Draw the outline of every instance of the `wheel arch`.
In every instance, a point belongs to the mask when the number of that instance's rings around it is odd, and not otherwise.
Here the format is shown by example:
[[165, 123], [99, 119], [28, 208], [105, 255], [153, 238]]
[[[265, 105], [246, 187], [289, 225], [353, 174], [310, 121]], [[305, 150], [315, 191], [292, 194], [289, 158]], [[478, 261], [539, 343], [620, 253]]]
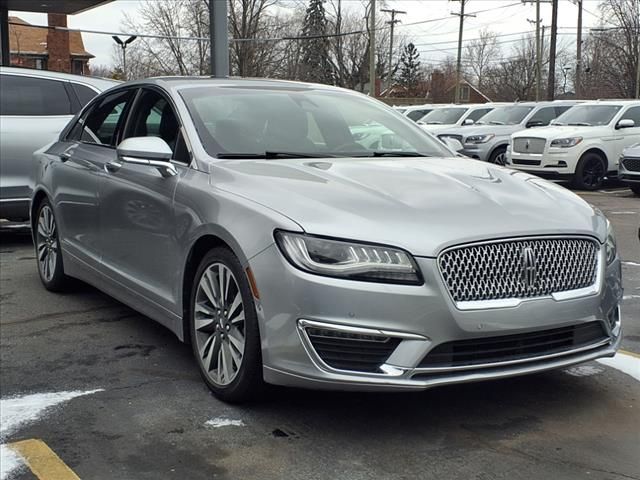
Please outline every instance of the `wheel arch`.
[[601, 157], [601, 159], [606, 163], [605, 168], [608, 173], [609, 171], [609, 161], [606, 152], [602, 149], [598, 147], [592, 146], [589, 147], [581, 153], [576, 164], [576, 170], [579, 162], [583, 159], [585, 155], [590, 154], [595, 154]]
[[30, 220], [30, 225], [33, 233], [35, 231], [34, 227], [37, 220], [37, 210], [40, 205], [44, 199], [49, 198], [48, 193], [43, 189], [38, 189], [33, 193], [29, 208]]
[[500, 142], [496, 145], [492, 147], [487, 158], [488, 162], [492, 157], [496, 151], [504, 148], [506, 150], [507, 146], [508, 148], [509, 142], [507, 141], [503, 141], [505, 142]]
[[221, 235], [207, 232], [198, 237], [192, 244], [186, 257], [183, 270], [182, 287], [181, 296], [182, 302], [182, 340], [186, 343], [190, 343], [189, 312], [189, 303], [193, 286], [194, 276], [203, 257], [212, 249], [218, 247], [223, 247], [229, 249], [239, 259], [242, 264], [246, 263], [244, 256], [238, 251], [238, 247], [233, 247], [230, 241], [225, 240]]

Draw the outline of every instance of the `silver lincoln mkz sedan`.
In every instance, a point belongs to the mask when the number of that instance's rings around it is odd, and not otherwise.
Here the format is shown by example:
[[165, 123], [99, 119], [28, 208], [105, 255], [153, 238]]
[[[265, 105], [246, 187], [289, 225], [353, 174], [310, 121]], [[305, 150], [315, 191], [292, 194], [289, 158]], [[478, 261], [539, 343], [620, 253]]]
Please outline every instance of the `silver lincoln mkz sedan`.
[[190, 341], [204, 380], [218, 397], [232, 402], [255, 397], [262, 382], [299, 387], [370, 390], [414, 390], [445, 384], [506, 377], [557, 368], [614, 354], [621, 341], [619, 302], [622, 295], [620, 263], [611, 226], [603, 215], [569, 191], [528, 174], [457, 156], [415, 124], [383, 105], [359, 94], [332, 87], [280, 81], [191, 78], [164, 78], [123, 84], [97, 97], [63, 130], [58, 141], [36, 152], [36, 182], [31, 211], [39, 274], [46, 288], [58, 291], [69, 284], [67, 276], [82, 279], [165, 325], [183, 341]]

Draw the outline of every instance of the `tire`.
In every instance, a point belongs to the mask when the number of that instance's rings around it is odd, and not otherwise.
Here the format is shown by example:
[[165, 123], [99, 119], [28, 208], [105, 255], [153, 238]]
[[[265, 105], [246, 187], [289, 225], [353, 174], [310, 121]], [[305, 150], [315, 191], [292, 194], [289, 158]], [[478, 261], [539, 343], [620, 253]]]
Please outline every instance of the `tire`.
[[576, 168], [572, 184], [577, 188], [582, 190], [591, 191], [597, 190], [602, 187], [603, 182], [607, 172], [607, 168], [606, 161], [598, 153], [585, 153], [580, 159]]
[[[240, 262], [228, 248], [214, 248], [207, 253], [200, 263], [193, 280], [189, 307], [189, 325], [192, 347], [202, 378], [215, 396], [226, 402], [237, 403], [255, 399], [263, 389], [262, 364], [259, 329], [256, 311], [249, 283]], [[220, 291], [226, 291], [226, 295], [220, 295]], [[222, 287], [220, 282], [222, 276]]]
[[46, 289], [55, 292], [61, 292], [67, 290], [72, 283], [72, 279], [64, 274], [64, 270], [57, 225], [53, 209], [47, 199], [43, 199], [38, 207], [36, 221], [34, 225], [34, 245], [39, 276], [41, 281]]
[[634, 184], [629, 184], [629, 187], [634, 194], [640, 196], [640, 183], [632, 183]]
[[489, 163], [495, 164], [503, 166], [506, 165], [506, 152], [507, 146], [500, 146], [495, 149], [490, 155], [488, 159]]

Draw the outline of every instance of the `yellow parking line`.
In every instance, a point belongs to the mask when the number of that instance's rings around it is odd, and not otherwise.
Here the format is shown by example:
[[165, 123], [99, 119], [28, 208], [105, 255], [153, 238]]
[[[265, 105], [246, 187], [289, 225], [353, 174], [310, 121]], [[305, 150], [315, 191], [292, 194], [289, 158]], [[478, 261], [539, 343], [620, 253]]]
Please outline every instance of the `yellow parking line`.
[[620, 353], [631, 356], [636, 358], [640, 358], [640, 354], [637, 353], [624, 350], [619, 350]]
[[40, 480], [81, 480], [43, 441], [35, 439], [21, 441], [12, 443], [8, 445], [11, 449], [23, 457], [27, 465], [35, 476]]

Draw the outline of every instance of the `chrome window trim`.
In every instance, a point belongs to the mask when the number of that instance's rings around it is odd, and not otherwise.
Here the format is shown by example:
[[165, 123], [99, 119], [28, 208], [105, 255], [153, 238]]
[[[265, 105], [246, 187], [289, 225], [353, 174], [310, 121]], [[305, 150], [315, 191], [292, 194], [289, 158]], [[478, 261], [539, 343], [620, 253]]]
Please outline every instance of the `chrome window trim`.
[[[436, 258], [436, 262], [440, 280], [452, 303], [457, 309], [462, 311], [507, 308], [514, 308], [525, 302], [548, 299], [559, 301], [570, 300], [595, 295], [601, 291], [604, 274], [604, 250], [601, 243], [597, 238], [586, 235], [542, 235], [539, 236], [513, 237], [453, 245], [442, 250]], [[470, 301], [455, 301], [444, 279], [440, 265], [441, 256], [452, 250], [480, 245], [484, 245], [531, 240], [544, 240], [547, 239], [553, 240], [564, 239], [592, 240], [597, 246], [598, 250], [595, 281], [591, 286], [579, 289], [557, 292], [547, 295], [521, 298], [517, 297], [502, 299]]]

